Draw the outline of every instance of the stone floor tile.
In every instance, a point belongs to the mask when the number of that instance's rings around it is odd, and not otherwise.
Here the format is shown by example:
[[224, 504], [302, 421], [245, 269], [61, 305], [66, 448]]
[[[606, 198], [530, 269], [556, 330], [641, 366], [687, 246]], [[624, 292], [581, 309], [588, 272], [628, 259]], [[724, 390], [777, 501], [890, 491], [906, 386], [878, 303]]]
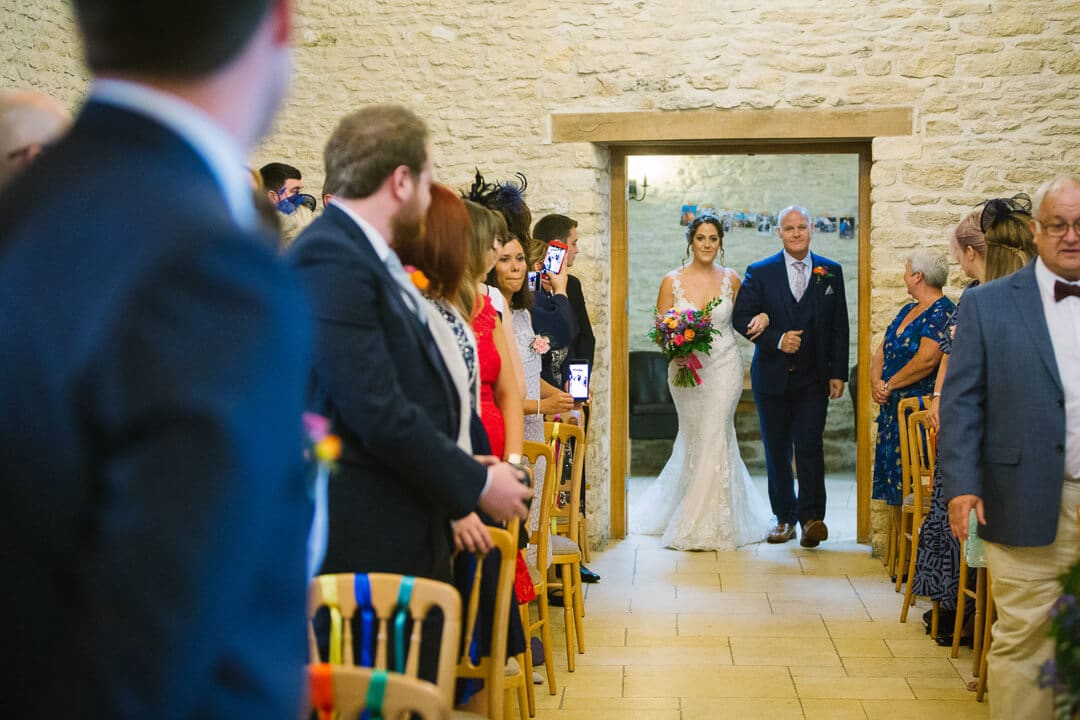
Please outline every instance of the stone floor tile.
[[766, 615], [728, 616], [705, 613], [689, 613], [678, 615], [679, 636], [699, 635], [703, 636], [780, 637], [788, 638], [827, 637], [826, 628], [819, 615]]
[[865, 720], [866, 716], [860, 701], [856, 700], [844, 700], [830, 699], [820, 700], [803, 698], [801, 702], [804, 714], [806, 720]]
[[706, 698], [682, 698], [682, 720], [717, 720], [727, 718], [768, 718], [768, 720], [803, 720], [804, 716], [800, 702], [796, 699]]
[[[803, 699], [824, 699], [828, 698], [864, 700], [870, 699], [893, 700], [914, 699], [914, 693], [903, 678], [851, 677], [806, 677], [796, 676], [794, 680], [798, 696]], [[918, 717], [914, 715], [898, 715], [894, 717]]]
[[795, 690], [791, 677], [786, 668], [772, 667], [722, 667], [670, 666], [664, 667], [628, 666], [626, 670], [624, 697], [658, 697], [673, 696], [691, 698], [795, 698]]
[[732, 637], [730, 643], [735, 665], [762, 665], [797, 666], [808, 665], [841, 667], [841, 662], [830, 638], [793, 638], [757, 637]]
[[863, 700], [863, 706], [869, 720], [895, 720], [899, 718], [917, 718], [921, 720], [983, 720], [989, 717], [988, 703], [976, 703], [973, 697], [968, 700], [913, 700], [905, 702], [885, 702], [870, 700]]

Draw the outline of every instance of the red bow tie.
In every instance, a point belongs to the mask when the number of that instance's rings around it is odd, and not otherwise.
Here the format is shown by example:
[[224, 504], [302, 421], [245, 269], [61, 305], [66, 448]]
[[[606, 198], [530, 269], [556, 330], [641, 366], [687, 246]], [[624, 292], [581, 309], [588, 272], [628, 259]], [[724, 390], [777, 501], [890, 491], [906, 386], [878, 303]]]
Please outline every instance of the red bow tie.
[[1060, 281], [1056, 281], [1054, 287], [1054, 295], [1055, 301], [1060, 301], [1069, 296], [1080, 297], [1080, 285], [1075, 285]]

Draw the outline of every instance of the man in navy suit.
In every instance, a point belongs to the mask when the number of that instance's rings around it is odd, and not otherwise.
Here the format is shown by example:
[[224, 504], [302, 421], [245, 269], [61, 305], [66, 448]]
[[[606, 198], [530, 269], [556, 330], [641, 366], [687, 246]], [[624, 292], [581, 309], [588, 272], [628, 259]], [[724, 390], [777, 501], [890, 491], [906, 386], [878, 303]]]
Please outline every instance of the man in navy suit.
[[[848, 377], [849, 327], [841, 265], [809, 251], [812, 229], [809, 212], [803, 207], [788, 206], [779, 213], [778, 231], [784, 250], [749, 266], [733, 310], [733, 327], [756, 344], [751, 370], [752, 389], [758, 411], [766, 461], [770, 501], [777, 523], [767, 541], [780, 544], [796, 537], [796, 523], [802, 523], [802, 546], [814, 547], [827, 538], [823, 438], [828, 400], [841, 397]], [[792, 468], [792, 455], [798, 472], [799, 491], [796, 498]], [[759, 313], [768, 315], [768, 326], [763, 329]]]
[[0, 458], [5, 490], [0, 536], [6, 581], [0, 611], [9, 621], [4, 648], [15, 663], [2, 691], [5, 715], [80, 718], [294, 717], [300, 704], [305, 646], [305, 537], [312, 512], [305, 496], [300, 420], [311, 333], [300, 286], [267, 247], [273, 241], [259, 233], [244, 156], [267, 126], [287, 83], [291, 13], [289, 0], [232, 0], [198, 8], [162, 1], [76, 0], [74, 6], [94, 84], [70, 134], [35, 162], [0, 195], [0, 398]]
[[298, 238], [288, 257], [310, 289], [317, 332], [310, 402], [312, 409], [330, 418], [343, 443], [343, 452], [329, 486], [328, 544], [321, 572], [393, 572], [450, 581], [454, 534], [469, 531], [457, 521], [480, 508], [499, 521], [528, 515], [524, 501], [532, 495], [513, 467], [494, 458], [474, 458], [457, 447], [459, 397], [426, 324], [425, 301], [402, 267], [392, 247], [396, 238], [420, 234], [430, 198], [432, 158], [426, 125], [415, 114], [400, 106], [372, 106], [343, 117], [325, 147], [325, 192], [333, 196], [326, 210]]
[[1049, 612], [1063, 592], [1059, 578], [1080, 555], [1077, 528], [1077, 509], [1080, 504], [1080, 177], [1064, 175], [1045, 183], [1034, 195], [1032, 229], [1039, 256], [1036, 261], [1010, 275], [965, 293], [959, 312], [955, 341], [943, 387], [937, 461], [952, 529], [959, 538], [967, 539], [970, 511], [976, 511], [998, 613], [989, 659], [990, 709], [992, 718], [1050, 718], [1053, 706], [1053, 691], [1037, 688], [1040, 666], [1053, 656], [1053, 642], [1048, 636]]

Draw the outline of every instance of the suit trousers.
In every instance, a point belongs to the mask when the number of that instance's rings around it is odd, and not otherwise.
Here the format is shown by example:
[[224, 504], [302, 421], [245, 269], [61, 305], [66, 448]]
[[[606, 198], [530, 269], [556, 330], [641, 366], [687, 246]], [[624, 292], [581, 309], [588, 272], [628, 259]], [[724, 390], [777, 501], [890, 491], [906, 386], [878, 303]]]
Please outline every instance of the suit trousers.
[[[801, 383], [791, 382], [783, 394], [753, 393], [758, 411], [767, 468], [770, 503], [778, 522], [792, 524], [825, 519], [826, 493], [824, 479], [823, 437], [828, 407], [828, 385], [815, 380]], [[796, 498], [792, 461], [793, 455], [798, 475], [798, 494]]]
[[988, 684], [991, 719], [1000, 720], [1051, 720], [1053, 698], [1052, 690], [1038, 688], [1040, 666], [1053, 657], [1053, 642], [1048, 636], [1050, 622], [1048, 613], [1063, 591], [1058, 579], [1080, 555], [1080, 541], [1077, 524], [1077, 509], [1080, 504], [1080, 483], [1065, 482], [1055, 542], [1049, 546], [1021, 547], [985, 542], [985, 553], [998, 615], [992, 629], [992, 643], [988, 659]]

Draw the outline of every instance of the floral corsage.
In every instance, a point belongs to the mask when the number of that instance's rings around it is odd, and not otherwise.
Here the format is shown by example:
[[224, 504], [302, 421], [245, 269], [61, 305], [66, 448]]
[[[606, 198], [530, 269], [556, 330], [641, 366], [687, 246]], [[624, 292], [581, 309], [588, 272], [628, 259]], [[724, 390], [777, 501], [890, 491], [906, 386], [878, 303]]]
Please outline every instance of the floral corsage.
[[414, 285], [422, 292], [426, 291], [430, 285], [430, 281], [424, 272], [412, 265], [407, 265], [402, 267], [409, 276]]
[[834, 274], [829, 271], [827, 267], [820, 265], [813, 268], [812, 273], [817, 278], [817, 282], [834, 277]]
[[534, 337], [530, 343], [530, 347], [536, 354], [541, 355], [548, 353], [551, 349], [551, 341], [549, 336], [539, 334], [534, 336]]

